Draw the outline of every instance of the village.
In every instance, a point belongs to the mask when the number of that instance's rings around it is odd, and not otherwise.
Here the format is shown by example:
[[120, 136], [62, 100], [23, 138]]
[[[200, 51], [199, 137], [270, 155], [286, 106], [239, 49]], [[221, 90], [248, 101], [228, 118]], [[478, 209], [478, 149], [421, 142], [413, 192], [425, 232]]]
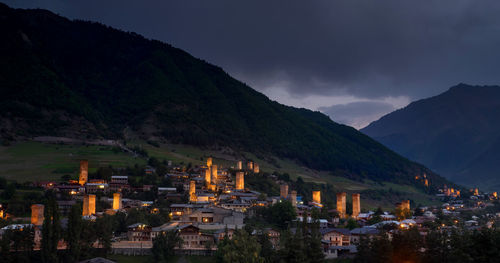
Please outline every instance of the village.
[[[257, 162], [238, 160], [230, 167], [223, 167], [214, 162], [213, 157], [208, 157], [205, 164], [192, 168], [190, 173], [169, 164], [167, 173], [162, 176], [171, 182], [171, 187], [157, 187], [153, 185], [143, 185], [141, 189], [133, 188], [129, 183], [129, 177], [125, 175], [112, 175], [109, 181], [102, 179], [89, 179], [89, 161], [81, 160], [78, 179], [60, 183], [52, 182], [38, 182], [37, 186], [41, 187], [46, 191], [53, 191], [59, 196], [70, 196], [56, 201], [59, 212], [63, 217], [67, 215], [73, 206], [82, 203], [82, 220], [94, 221], [105, 215], [126, 214], [133, 210], [139, 210], [149, 214], [160, 214], [160, 210], [168, 212], [161, 214], [163, 224], [155, 226], [139, 221], [126, 226], [126, 232], [113, 236], [111, 246], [111, 254], [136, 255], [150, 255], [154, 239], [158, 236], [169, 231], [177, 231], [182, 241], [182, 245], [176, 247], [175, 253], [187, 255], [212, 255], [217, 248], [217, 244], [225, 238], [231, 239], [234, 231], [245, 228], [247, 222], [258, 213], [258, 208], [269, 207], [284, 202], [290, 202], [295, 212], [295, 217], [289, 222], [283, 222], [293, 229], [300, 223], [318, 224], [321, 237], [321, 244], [325, 258], [352, 257], [357, 253], [357, 246], [361, 239], [376, 236], [382, 231], [395, 232], [417, 227], [419, 232], [424, 237], [432, 227], [444, 230], [462, 227], [469, 229], [491, 228], [500, 216], [499, 212], [486, 213], [497, 201], [497, 193], [480, 193], [478, 189], [471, 189], [469, 193], [461, 194], [460, 190], [443, 186], [437, 195], [443, 201], [441, 206], [423, 207], [411, 207], [411, 200], [403, 200], [395, 205], [394, 211], [384, 211], [380, 209], [369, 211], [362, 209], [361, 197], [360, 193], [350, 193], [351, 201], [349, 214], [347, 208], [347, 192], [336, 193], [336, 209], [330, 209], [321, 213], [316, 212], [325, 210], [322, 200], [322, 191], [313, 190], [308, 202], [285, 182], [276, 177], [272, 179], [279, 185], [279, 196], [268, 196], [248, 188], [244, 183], [247, 178], [262, 176]], [[45, 204], [32, 204], [30, 223], [8, 214], [5, 205], [0, 205], [0, 218], [9, 219], [12, 223], [0, 229], [0, 236], [7, 231], [21, 231], [26, 227], [34, 228], [34, 250], [41, 249]], [[266, 227], [261, 229], [253, 229], [251, 235], [263, 233], [268, 236], [273, 248], [279, 248], [281, 232], [280, 228]], [[154, 189], [155, 194], [151, 200], [140, 200], [123, 197], [131, 192], [150, 192]], [[149, 166], [144, 169], [144, 175], [157, 173], [155, 168]], [[414, 178], [428, 186], [429, 180], [424, 176]], [[65, 241], [60, 239], [58, 249], [66, 249]], [[96, 205], [100, 202], [109, 204], [110, 206]], [[99, 247], [99, 241], [94, 246]]]

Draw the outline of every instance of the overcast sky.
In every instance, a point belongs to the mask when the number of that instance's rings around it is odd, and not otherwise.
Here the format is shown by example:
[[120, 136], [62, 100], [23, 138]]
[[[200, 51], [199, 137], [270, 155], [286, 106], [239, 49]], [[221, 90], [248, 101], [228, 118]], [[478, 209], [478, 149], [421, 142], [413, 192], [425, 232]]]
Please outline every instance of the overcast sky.
[[417, 1], [393, 0], [327, 0], [321, 1], [285, 0], [281, 1], [263, 0], [238, 1], [232, 0], [182, 0], [178, 1], [156, 0], [8, 0], [8, 6], [24, 8], [44, 8], [67, 17], [96, 21], [118, 28], [170, 43], [198, 57], [220, 66], [233, 76], [281, 103], [321, 111], [327, 114], [334, 120], [359, 128], [380, 117], [415, 100], [438, 94], [459, 83], [480, 84], [500, 84], [500, 0], [439, 0]]

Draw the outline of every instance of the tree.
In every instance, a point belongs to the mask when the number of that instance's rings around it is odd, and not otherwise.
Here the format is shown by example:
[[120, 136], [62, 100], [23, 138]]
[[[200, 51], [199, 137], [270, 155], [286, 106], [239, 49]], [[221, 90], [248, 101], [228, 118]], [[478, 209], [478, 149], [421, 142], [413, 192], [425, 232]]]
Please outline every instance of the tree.
[[82, 213], [82, 209], [79, 204], [75, 204], [72, 208], [68, 216], [68, 226], [65, 237], [67, 244], [68, 248], [67, 252], [69, 262], [78, 262], [81, 252], [81, 239], [83, 224]]
[[292, 204], [288, 201], [281, 201], [263, 210], [265, 220], [281, 229], [285, 229], [288, 223], [289, 222], [296, 218], [296, 214], [295, 209]]
[[80, 257], [83, 258], [87, 258], [93, 256], [93, 245], [96, 240], [97, 240], [98, 236], [98, 235], [95, 228], [95, 223], [91, 221], [85, 220], [83, 220], [83, 225], [81, 234], [80, 245], [81, 252]]
[[21, 230], [12, 231], [10, 236], [12, 243], [12, 250], [16, 252], [14, 255], [14, 262], [23, 262], [30, 261], [30, 257], [34, 247], [34, 227], [26, 227]]
[[324, 255], [322, 247], [321, 239], [321, 235], [319, 229], [319, 221], [315, 221], [308, 225], [305, 219], [303, 223], [304, 229], [302, 232], [304, 235], [304, 240], [306, 251], [306, 255], [308, 259], [308, 262], [313, 263], [320, 263], [324, 261]]
[[101, 247], [103, 252], [103, 256], [106, 256], [111, 250], [111, 240], [113, 236], [113, 222], [111, 216], [107, 215], [105, 215], [102, 217], [97, 219], [95, 223], [95, 228], [98, 234], [97, 236], [99, 241], [100, 247]]
[[357, 253], [354, 259], [354, 263], [370, 263], [372, 259], [371, 256], [371, 248], [370, 239], [366, 237], [362, 236], [357, 247]]
[[235, 230], [232, 240], [226, 240], [226, 242], [221, 242], [218, 247], [219, 259], [221, 263], [263, 263], [265, 259], [260, 256], [261, 247], [256, 238], [250, 235], [244, 230]]
[[369, 254], [369, 258], [373, 260], [368, 262], [378, 263], [384, 263], [391, 262], [391, 260], [393, 256], [393, 250], [391, 242], [388, 237], [385, 233], [371, 241], [371, 250]]
[[396, 262], [419, 262], [421, 257], [420, 248], [423, 247], [423, 241], [421, 236], [417, 228], [413, 227], [408, 230], [400, 231], [394, 233], [392, 241], [393, 252], [393, 256]]
[[259, 244], [260, 244], [261, 248], [260, 255], [264, 260], [265, 263], [273, 263], [278, 261], [279, 259], [276, 251], [273, 247], [273, 245], [270, 240], [268, 235], [263, 231], [261, 231], [256, 237]]
[[158, 236], [153, 239], [153, 243], [152, 252], [154, 258], [156, 262], [166, 262], [174, 255], [174, 251], [175, 247], [180, 247], [183, 241], [180, 237], [178, 231], [173, 230], [160, 233]]
[[281, 258], [282, 262], [297, 263], [307, 262], [307, 257], [305, 251], [305, 246], [304, 239], [302, 231], [302, 228], [297, 228], [295, 235], [290, 233], [285, 233], [282, 237], [283, 247], [280, 251]]
[[0, 262], [4, 263], [11, 262], [12, 258], [10, 249], [11, 237], [11, 232], [10, 230], [6, 230], [1, 237], [0, 242], [0, 255], [2, 255], [0, 258]]
[[470, 253], [472, 245], [472, 239], [471, 234], [467, 231], [455, 231], [457, 230], [451, 232], [448, 243], [450, 247], [450, 255], [449, 262], [466, 263], [470, 263], [475, 262]]
[[358, 228], [359, 226], [356, 221], [352, 218], [349, 218], [347, 221], [346, 229], [347, 227], [350, 231], [351, 230], [355, 228]]
[[8, 184], [7, 185], [2, 193], [1, 197], [6, 200], [11, 200], [9, 199], [13, 198], [16, 193], [16, 184], [17, 183], [13, 182]]
[[44, 215], [44, 219], [42, 231], [41, 251], [42, 261], [45, 262], [58, 262], [57, 248], [59, 240], [61, 236], [61, 228], [60, 224], [58, 207], [54, 196], [52, 194], [49, 198], [45, 206]]

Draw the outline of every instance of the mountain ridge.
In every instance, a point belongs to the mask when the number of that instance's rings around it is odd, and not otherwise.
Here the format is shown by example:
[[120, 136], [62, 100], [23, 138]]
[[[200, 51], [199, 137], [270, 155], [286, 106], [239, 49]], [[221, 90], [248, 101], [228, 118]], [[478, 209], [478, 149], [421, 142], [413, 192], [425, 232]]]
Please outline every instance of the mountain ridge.
[[412, 184], [414, 176], [428, 174], [437, 185], [447, 181], [425, 167], [403, 158], [351, 127], [335, 123], [324, 114], [279, 104], [230, 76], [220, 68], [198, 59], [182, 50], [156, 40], [149, 40], [137, 34], [124, 32], [98, 23], [66, 19], [45, 10], [33, 10], [11, 9], [4, 5], [0, 9], [0, 32], [8, 41], [0, 42], [0, 54], [4, 59], [0, 63], [0, 134], [4, 140], [45, 135], [78, 137], [115, 138], [123, 139], [128, 130], [145, 139], [164, 138], [173, 143], [183, 143], [202, 147], [229, 146], [242, 150], [291, 158], [306, 166], [316, 169], [330, 170], [334, 174], [362, 180], [389, 181]]
[[499, 154], [496, 145], [500, 145], [500, 125], [496, 124], [500, 115], [500, 87], [495, 85], [485, 86], [475, 86], [461, 83], [436, 96], [414, 102], [404, 108], [391, 113], [372, 123], [361, 131], [408, 158], [424, 164], [451, 179], [473, 186], [481, 186], [493, 189], [500, 188], [500, 182], [494, 178], [500, 166], [495, 165], [500, 159], [491, 157]]

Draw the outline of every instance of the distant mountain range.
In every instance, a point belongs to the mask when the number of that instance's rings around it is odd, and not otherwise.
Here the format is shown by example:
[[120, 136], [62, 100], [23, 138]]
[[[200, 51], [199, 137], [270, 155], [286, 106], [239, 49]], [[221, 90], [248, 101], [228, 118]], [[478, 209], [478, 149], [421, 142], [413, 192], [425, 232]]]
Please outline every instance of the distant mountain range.
[[391, 149], [412, 160], [422, 163], [453, 181], [471, 186], [479, 186], [488, 190], [500, 190], [500, 86], [475, 86], [460, 84], [437, 96], [414, 102], [404, 108], [391, 113], [372, 123], [361, 131], [382, 143]]
[[426, 173], [434, 186], [447, 182], [425, 167], [400, 156], [374, 140], [350, 127], [337, 124], [319, 112], [285, 106], [275, 102], [225, 73], [221, 68], [195, 58], [183, 51], [161, 42], [147, 39], [139, 35], [114, 29], [98, 23], [69, 20], [45, 10], [22, 10], [0, 5], [0, 87], [0, 135], [3, 140], [19, 139], [45, 135], [79, 138], [127, 138], [132, 134], [146, 140], [165, 139], [173, 143], [181, 143], [205, 147], [229, 147], [238, 151], [289, 158], [311, 168], [330, 171], [334, 174], [361, 180], [366, 179], [414, 184], [414, 176]]

